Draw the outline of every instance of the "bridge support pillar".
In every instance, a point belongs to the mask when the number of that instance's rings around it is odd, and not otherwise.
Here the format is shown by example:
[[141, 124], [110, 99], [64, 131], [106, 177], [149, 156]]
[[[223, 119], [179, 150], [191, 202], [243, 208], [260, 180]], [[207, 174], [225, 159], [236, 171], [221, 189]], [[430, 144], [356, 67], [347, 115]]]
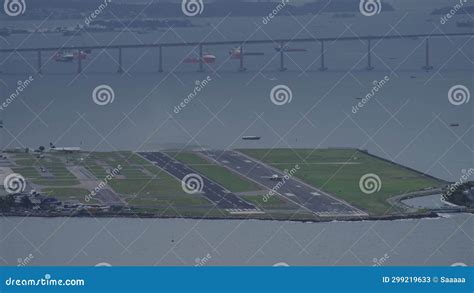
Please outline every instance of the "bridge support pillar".
[[433, 69], [433, 66], [430, 65], [430, 57], [429, 44], [429, 40], [430, 39], [426, 38], [425, 45], [425, 66], [422, 67], [424, 70], [429, 71]]
[[325, 50], [324, 41], [321, 40], [320, 43], [320, 50], [321, 48], [320, 58], [321, 64], [319, 70], [322, 71], [326, 71], [328, 69], [325, 65]]
[[119, 64], [118, 66], [117, 73], [121, 73], [120, 74], [124, 72], [123, 70], [122, 61], [122, 48], [119, 48], [118, 55], [118, 60]]
[[244, 66], [244, 48], [243, 43], [240, 47], [240, 62], [239, 71], [241, 71], [241, 72], [246, 70], [246, 68]]
[[203, 66], [204, 62], [203, 55], [203, 46], [201, 43], [199, 46], [199, 65], [198, 72], [203, 72], [204, 70]]
[[278, 70], [283, 71], [287, 70], [287, 68], [285, 68], [284, 63], [285, 46], [285, 44], [284, 42], [280, 42], [280, 69]]
[[82, 72], [82, 65], [81, 50], [78, 50], [77, 53], [77, 63], [78, 61], [77, 74], [83, 73]]
[[37, 51], [38, 64], [37, 65], [37, 72], [38, 74], [42, 74], [42, 53], [39, 49], [39, 51]]
[[374, 67], [372, 67], [371, 56], [371, 39], [369, 39], [371, 38], [367, 39], [367, 68], [365, 68], [369, 71], [374, 69]]
[[163, 64], [162, 47], [160, 44], [159, 49], [159, 65], [158, 72], [163, 72]]

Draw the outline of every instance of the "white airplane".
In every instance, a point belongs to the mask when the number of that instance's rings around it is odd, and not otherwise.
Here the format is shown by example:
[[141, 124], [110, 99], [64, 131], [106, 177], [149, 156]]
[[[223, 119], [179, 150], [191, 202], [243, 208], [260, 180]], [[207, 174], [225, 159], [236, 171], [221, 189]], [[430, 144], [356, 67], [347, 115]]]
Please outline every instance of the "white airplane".
[[80, 147], [56, 147], [51, 141], [50, 144], [50, 151], [53, 152], [61, 152], [70, 153], [82, 151]]
[[264, 176], [261, 178], [271, 179], [269, 180], [276, 181], [282, 181], [283, 179], [283, 177], [282, 177], [277, 174], [274, 174], [270, 176]]

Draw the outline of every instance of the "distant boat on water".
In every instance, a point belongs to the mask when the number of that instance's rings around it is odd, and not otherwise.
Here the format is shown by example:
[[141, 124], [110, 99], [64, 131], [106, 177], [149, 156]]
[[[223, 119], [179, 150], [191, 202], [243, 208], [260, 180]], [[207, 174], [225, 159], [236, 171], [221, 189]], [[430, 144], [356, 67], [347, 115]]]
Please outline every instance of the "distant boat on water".
[[259, 140], [262, 138], [259, 136], [243, 136], [242, 139], [245, 140]]

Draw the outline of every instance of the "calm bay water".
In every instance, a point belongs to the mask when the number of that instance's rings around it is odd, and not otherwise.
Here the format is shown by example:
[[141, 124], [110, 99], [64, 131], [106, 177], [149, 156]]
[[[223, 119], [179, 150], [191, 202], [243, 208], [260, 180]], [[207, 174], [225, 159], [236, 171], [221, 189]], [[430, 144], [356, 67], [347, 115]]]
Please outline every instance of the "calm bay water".
[[435, 219], [367, 222], [300, 223], [249, 220], [241, 221], [162, 219], [96, 219], [86, 218], [60, 219], [4, 218], [0, 220], [0, 229], [3, 239], [0, 243], [3, 261], [10, 265], [17, 265], [18, 259], [33, 255], [30, 265], [83, 265], [90, 266], [105, 262], [115, 266], [120, 265], [193, 265], [206, 258], [205, 265], [271, 265], [282, 262], [292, 265], [392, 265], [425, 265], [448, 266], [457, 262], [474, 265], [473, 235], [474, 219], [471, 215], [453, 215], [446, 218]]

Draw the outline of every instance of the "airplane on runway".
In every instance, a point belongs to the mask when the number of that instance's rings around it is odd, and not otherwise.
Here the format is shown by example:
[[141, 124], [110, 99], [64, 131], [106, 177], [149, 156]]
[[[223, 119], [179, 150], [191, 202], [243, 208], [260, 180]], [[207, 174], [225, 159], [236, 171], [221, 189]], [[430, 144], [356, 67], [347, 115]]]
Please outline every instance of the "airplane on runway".
[[50, 147], [49, 151], [52, 152], [60, 152], [69, 153], [78, 152], [82, 149], [79, 147], [56, 147], [51, 141], [50, 143]]

